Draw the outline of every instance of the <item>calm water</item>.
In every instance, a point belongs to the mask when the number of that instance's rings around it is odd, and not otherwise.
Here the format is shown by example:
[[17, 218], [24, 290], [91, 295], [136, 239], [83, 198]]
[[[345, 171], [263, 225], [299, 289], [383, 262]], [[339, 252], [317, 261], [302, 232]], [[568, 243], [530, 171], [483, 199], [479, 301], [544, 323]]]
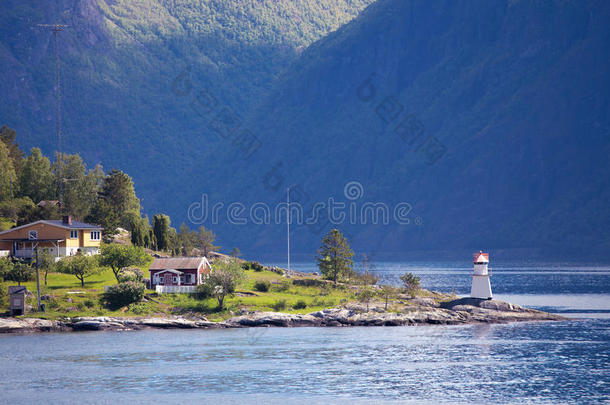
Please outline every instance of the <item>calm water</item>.
[[[497, 266], [491, 279], [496, 297], [578, 318], [567, 322], [490, 325], [402, 327], [392, 328], [264, 328], [233, 330], [108, 332], [0, 336], [0, 402], [101, 403], [198, 402], [217, 403], [382, 403], [386, 402], [567, 403], [608, 403], [610, 395], [610, 267], [599, 266], [579, 267], [564, 265]], [[449, 265], [426, 266], [384, 263], [376, 266], [388, 280], [405, 271], [412, 271], [421, 276], [424, 287], [467, 295], [469, 288], [468, 269]], [[307, 271], [308, 264], [297, 264], [297, 268]]]

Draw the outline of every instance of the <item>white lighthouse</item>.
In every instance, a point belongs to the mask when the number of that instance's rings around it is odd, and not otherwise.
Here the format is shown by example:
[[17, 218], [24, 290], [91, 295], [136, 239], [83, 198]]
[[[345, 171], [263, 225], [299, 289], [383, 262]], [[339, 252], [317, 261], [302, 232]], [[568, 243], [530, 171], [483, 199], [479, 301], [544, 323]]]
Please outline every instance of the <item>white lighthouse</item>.
[[489, 259], [489, 254], [481, 251], [474, 254], [474, 270], [472, 275], [473, 279], [472, 278], [471, 298], [492, 299], [492, 294], [490, 282], [490, 274], [488, 269]]

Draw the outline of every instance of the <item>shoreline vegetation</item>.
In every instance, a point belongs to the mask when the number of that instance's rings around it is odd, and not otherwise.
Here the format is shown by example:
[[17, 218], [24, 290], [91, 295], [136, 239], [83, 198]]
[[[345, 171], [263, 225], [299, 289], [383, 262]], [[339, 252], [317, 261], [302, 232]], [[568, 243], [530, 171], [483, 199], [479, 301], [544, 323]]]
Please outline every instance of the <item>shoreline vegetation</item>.
[[[92, 256], [74, 255], [57, 261], [43, 251], [39, 258], [41, 285], [41, 309], [37, 303], [34, 263], [13, 258], [0, 258], [0, 315], [0, 332], [8, 332], [162, 328], [215, 328], [259, 326], [334, 326], [444, 324], [530, 320], [558, 320], [564, 318], [496, 301], [461, 299], [455, 295], [428, 291], [420, 288], [418, 277], [410, 273], [400, 275], [401, 288], [390, 283], [380, 284], [365, 255], [361, 271], [354, 270], [354, 253], [344, 235], [336, 228], [324, 236], [316, 259], [321, 275], [295, 272], [240, 259], [239, 249], [235, 246], [230, 256], [218, 253], [214, 231], [202, 227], [195, 231], [183, 223], [178, 230], [172, 227], [170, 217], [159, 212], [150, 219], [144, 216], [130, 175], [118, 170], [105, 171], [99, 165], [89, 171], [79, 155], [56, 154], [54, 163], [34, 147], [27, 156], [16, 143], [16, 132], [3, 125], [0, 129], [0, 190], [0, 231], [43, 219], [58, 219], [67, 215], [100, 226], [103, 230], [100, 254]], [[159, 294], [149, 289], [148, 270], [154, 257], [205, 256], [212, 264], [212, 271], [203, 278], [194, 294]], [[9, 317], [8, 286], [10, 282], [27, 286], [26, 315], [14, 318]]]
[[[358, 283], [341, 282], [336, 284], [317, 275], [294, 272], [287, 274], [283, 269], [263, 267], [249, 268], [232, 295], [226, 297], [223, 309], [219, 310], [215, 299], [210, 297], [202, 299], [195, 294], [158, 294], [148, 289], [142, 300], [113, 311], [104, 307], [100, 301], [105, 285], [112, 284], [115, 275], [108, 269], [88, 280], [83, 289], [76, 279], [65, 274], [49, 273], [47, 286], [43, 288], [47, 312], [33, 312], [17, 317], [0, 317], [0, 333], [57, 332], [103, 330], [137, 330], [154, 328], [169, 329], [197, 329], [259, 327], [342, 326], [398, 326], [436, 324], [452, 325], [478, 323], [502, 323], [518, 321], [554, 321], [566, 319], [558, 315], [542, 312], [495, 300], [461, 298], [455, 295], [419, 289], [410, 292], [397, 288], [384, 294], [384, 286], [363, 285], [358, 278]], [[30, 305], [35, 304], [36, 296], [32, 294], [26, 299]], [[234, 259], [218, 255], [214, 261]], [[368, 300], [364, 292], [370, 290], [374, 292]], [[25, 282], [30, 291], [34, 282]], [[3, 301], [2, 311], [8, 309]]]

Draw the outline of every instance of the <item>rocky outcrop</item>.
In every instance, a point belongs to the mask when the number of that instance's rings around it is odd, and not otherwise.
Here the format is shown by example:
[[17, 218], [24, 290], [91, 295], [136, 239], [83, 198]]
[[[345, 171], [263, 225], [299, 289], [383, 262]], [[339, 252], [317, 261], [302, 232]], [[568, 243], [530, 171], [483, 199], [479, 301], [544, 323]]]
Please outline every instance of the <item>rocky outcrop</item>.
[[173, 329], [265, 327], [334, 326], [396, 326], [434, 324], [502, 323], [518, 321], [554, 321], [566, 319], [561, 316], [531, 309], [500, 301], [464, 298], [435, 304], [432, 300], [415, 300], [401, 312], [388, 312], [377, 308], [367, 312], [361, 307], [327, 309], [307, 314], [293, 314], [273, 312], [248, 312], [221, 322], [211, 322], [203, 318], [195, 319], [180, 317], [156, 318], [81, 317], [77, 317], [60, 321], [54, 321], [31, 318], [0, 318], [0, 332], [8, 333], [13, 332], [18, 333], [52, 331], [138, 330], [150, 328]]

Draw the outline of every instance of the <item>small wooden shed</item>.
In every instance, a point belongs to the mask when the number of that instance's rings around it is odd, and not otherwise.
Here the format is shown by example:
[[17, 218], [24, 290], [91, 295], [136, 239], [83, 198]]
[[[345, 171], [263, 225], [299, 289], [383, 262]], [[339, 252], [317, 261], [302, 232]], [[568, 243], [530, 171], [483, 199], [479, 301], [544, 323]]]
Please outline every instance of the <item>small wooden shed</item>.
[[25, 315], [26, 310], [25, 299], [27, 291], [26, 286], [8, 286], [8, 292], [10, 296], [10, 316], [19, 315]]

